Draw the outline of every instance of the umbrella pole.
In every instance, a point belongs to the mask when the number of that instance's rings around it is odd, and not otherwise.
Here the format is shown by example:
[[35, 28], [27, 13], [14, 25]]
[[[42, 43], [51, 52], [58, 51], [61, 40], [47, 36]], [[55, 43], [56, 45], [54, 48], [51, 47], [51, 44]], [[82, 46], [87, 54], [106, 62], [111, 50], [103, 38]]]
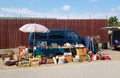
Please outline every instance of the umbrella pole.
[[35, 33], [34, 31], [34, 36], [33, 47], [33, 52], [34, 54], [35, 44]]

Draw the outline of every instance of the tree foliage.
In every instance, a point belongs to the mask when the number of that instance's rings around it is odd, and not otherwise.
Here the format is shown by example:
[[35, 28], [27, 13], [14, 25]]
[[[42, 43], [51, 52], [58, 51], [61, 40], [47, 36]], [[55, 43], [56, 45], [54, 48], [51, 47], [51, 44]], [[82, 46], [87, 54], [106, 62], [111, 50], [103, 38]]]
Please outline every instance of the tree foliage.
[[116, 26], [120, 26], [120, 22], [118, 22]]
[[120, 22], [119, 24], [118, 19], [116, 16], [113, 16], [109, 18], [109, 26], [120, 26]]

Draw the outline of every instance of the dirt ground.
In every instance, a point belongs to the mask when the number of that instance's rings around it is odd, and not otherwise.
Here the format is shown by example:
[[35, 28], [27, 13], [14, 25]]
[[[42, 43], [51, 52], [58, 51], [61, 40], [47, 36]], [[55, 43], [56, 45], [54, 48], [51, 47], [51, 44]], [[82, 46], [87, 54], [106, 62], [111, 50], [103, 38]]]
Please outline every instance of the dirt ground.
[[101, 52], [108, 54], [110, 56], [111, 60], [115, 61], [116, 59], [116, 61], [119, 60], [120, 60], [120, 50], [113, 50], [107, 49], [109, 50], [102, 50]]
[[102, 50], [101, 52], [108, 54], [110, 56], [111, 60], [100, 60], [88, 62], [89, 61], [80, 62], [76, 62], [61, 64], [48, 64], [37, 66], [25, 67], [11, 66], [7, 66], [3, 65], [3, 61], [1, 59], [0, 64], [0, 78], [35, 78], [33, 77], [38, 78], [68, 78], [66, 77], [71, 78], [120, 78], [120, 71], [119, 73], [120, 66], [119, 68], [120, 62], [120, 51], [108, 50]]

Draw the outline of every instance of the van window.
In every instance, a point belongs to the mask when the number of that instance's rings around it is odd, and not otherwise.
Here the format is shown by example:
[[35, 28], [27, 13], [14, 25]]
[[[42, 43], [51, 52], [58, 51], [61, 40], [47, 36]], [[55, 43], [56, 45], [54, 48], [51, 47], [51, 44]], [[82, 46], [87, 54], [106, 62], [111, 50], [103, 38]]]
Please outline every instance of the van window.
[[[46, 39], [47, 38], [47, 34], [45, 33], [35, 33], [35, 39]], [[34, 35], [33, 33], [33, 37], [34, 39]]]
[[77, 39], [78, 37], [76, 33], [72, 32], [67, 32], [66, 35], [67, 38], [73, 38]]
[[48, 36], [49, 39], [55, 39], [60, 38], [58, 39], [65, 38], [64, 36], [64, 32], [60, 32], [59, 31], [55, 32], [50, 32]]

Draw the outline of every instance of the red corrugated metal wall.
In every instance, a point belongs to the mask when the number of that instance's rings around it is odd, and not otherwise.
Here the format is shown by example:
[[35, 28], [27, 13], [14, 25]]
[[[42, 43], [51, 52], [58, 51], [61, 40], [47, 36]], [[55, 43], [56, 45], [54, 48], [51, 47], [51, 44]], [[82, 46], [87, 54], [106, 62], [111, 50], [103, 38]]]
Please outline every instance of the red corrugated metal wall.
[[70, 29], [76, 31], [79, 35], [83, 37], [90, 36], [94, 36], [99, 35], [101, 38], [101, 42], [107, 42], [108, 40], [108, 36], [107, 31], [99, 29], [106, 26], [107, 26], [108, 22], [108, 20], [102, 19], [46, 19], [30, 18], [0, 18], [0, 37], [1, 35], [0, 42], [1, 40], [0, 44], [0, 48], [13, 48], [23, 45], [28, 46], [28, 39], [29, 33], [24, 33], [18, 30], [21, 26], [27, 23], [36, 23], [44, 25], [50, 29]]

